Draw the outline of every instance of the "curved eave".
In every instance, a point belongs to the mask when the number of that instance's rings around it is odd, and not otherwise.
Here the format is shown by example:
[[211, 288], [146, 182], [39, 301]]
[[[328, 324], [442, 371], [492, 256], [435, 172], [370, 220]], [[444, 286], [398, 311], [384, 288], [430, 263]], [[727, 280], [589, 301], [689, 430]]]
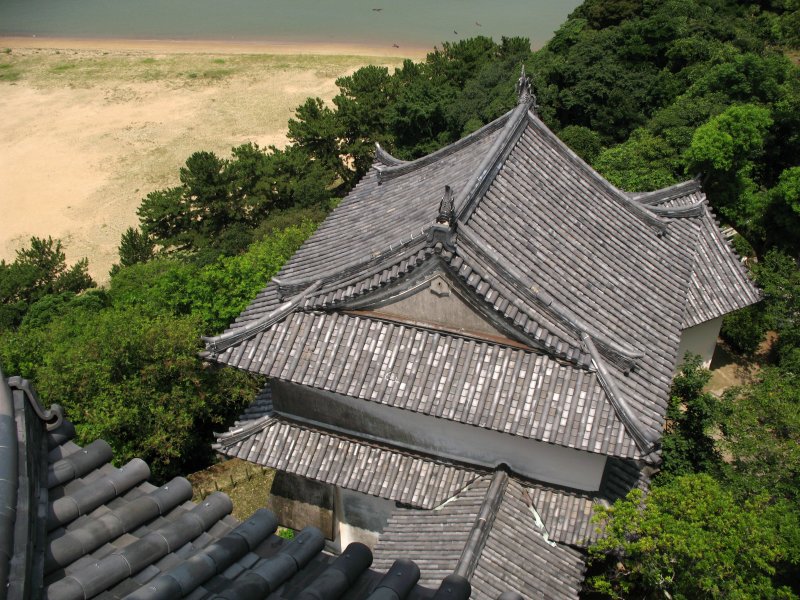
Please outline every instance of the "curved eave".
[[637, 202], [647, 205], [657, 205], [701, 191], [702, 188], [701, 183], [698, 179], [692, 179], [661, 189], [649, 192], [630, 193], [629, 197]]
[[375, 144], [376, 148], [375, 153], [375, 161], [384, 167], [393, 167], [406, 164], [408, 161], [399, 159], [393, 156], [380, 146], [380, 144], [376, 142]]
[[508, 119], [511, 112], [509, 112], [469, 135], [432, 153], [412, 161], [404, 162], [400, 161], [379, 148], [381, 160], [385, 158], [394, 163], [389, 166], [374, 166], [378, 174], [378, 179], [381, 183], [426, 167], [485, 138], [503, 127]]

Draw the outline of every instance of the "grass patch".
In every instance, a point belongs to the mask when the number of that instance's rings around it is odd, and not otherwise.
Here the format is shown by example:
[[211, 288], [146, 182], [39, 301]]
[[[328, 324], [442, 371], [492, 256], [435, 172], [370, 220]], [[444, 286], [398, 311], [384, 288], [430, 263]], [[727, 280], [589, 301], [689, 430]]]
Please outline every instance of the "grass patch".
[[203, 72], [203, 78], [208, 79], [217, 80], [225, 78], [233, 74], [235, 70], [231, 69], [219, 69], [210, 69]]
[[78, 67], [77, 63], [62, 63], [51, 67], [50, 72], [56, 74], [65, 72], [74, 69]]
[[[340, 76], [342, 72], [371, 62], [392, 67], [401, 64], [397, 59], [380, 58], [373, 61], [365, 57], [343, 56], [240, 54], [223, 55], [197, 54], [169, 54], [156, 56], [134, 51], [126, 52], [82, 51], [66, 60], [63, 51], [14, 49], [13, 54], [0, 54], [3, 62], [14, 65], [17, 71], [23, 74], [26, 83], [39, 88], [68, 86], [78, 88], [105, 87], [128, 83], [161, 81], [172, 87], [210, 85], [237, 77], [260, 80], [274, 73], [281, 73], [295, 69], [312, 71], [318, 76]], [[4, 80], [17, 79], [19, 75], [5, 75]]]
[[0, 81], [11, 82], [19, 80], [21, 77], [21, 72], [15, 68], [13, 64], [7, 63], [0, 63]]

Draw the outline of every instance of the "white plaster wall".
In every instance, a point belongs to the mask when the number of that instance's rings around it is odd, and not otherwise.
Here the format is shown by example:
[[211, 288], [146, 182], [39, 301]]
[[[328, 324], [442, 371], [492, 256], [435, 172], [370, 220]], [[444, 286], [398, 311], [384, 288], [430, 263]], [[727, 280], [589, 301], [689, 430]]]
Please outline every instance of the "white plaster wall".
[[312, 390], [284, 382], [272, 382], [276, 410], [290, 414], [294, 417], [353, 435], [384, 442], [429, 454], [492, 468], [506, 462], [516, 473], [540, 481], [590, 491], [599, 489], [606, 460], [605, 456], [558, 446], [494, 431], [319, 390]]
[[682, 364], [685, 355], [687, 351], [701, 356], [703, 364], [706, 368], [710, 366], [713, 356], [722, 322], [722, 317], [718, 317], [695, 326], [683, 330], [680, 342], [678, 354], [678, 366]]
[[395, 507], [395, 502], [337, 487], [334, 498], [336, 518], [334, 548], [341, 553], [350, 543], [360, 542], [373, 549], [378, 541], [379, 535], [384, 529], [391, 512]]

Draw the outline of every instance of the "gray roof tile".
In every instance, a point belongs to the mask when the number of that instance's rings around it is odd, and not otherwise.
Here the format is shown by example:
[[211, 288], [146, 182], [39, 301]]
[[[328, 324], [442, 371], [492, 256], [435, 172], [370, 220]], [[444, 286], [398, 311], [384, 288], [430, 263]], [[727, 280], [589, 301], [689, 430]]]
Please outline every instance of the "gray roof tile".
[[513, 590], [527, 598], [577, 598], [581, 588], [585, 566], [583, 554], [566, 546], [545, 540], [545, 531], [537, 525], [526, 490], [520, 483], [501, 472], [478, 479], [454, 498], [433, 510], [396, 509], [392, 514], [375, 550], [375, 566], [383, 569], [393, 556], [414, 554], [424, 573], [422, 582], [448, 572], [463, 573], [471, 581], [474, 599], [495, 599], [505, 590]]
[[[694, 326], [757, 302], [760, 298], [760, 293], [751, 280], [746, 269], [722, 233], [697, 181], [690, 181], [655, 192], [634, 195], [634, 199], [644, 204], [669, 209], [677, 209], [689, 206], [700, 206], [699, 217], [700, 225], [693, 262], [693, 270], [682, 324], [683, 328]], [[676, 220], [676, 225], [688, 227], [688, 220]]]
[[291, 421], [276, 414], [243, 423], [220, 437], [215, 447], [221, 453], [318, 481], [423, 508], [433, 507], [456, 494], [481, 474], [480, 470], [374, 443]]
[[[531, 351], [406, 324], [380, 320], [359, 314], [311, 312], [294, 314], [256, 336], [250, 343], [232, 347], [218, 356], [221, 362], [276, 378], [399, 408], [578, 449], [630, 457], [637, 455], [636, 443], [627, 434], [595, 372]], [[287, 339], [298, 340], [293, 344], [285, 343]]]

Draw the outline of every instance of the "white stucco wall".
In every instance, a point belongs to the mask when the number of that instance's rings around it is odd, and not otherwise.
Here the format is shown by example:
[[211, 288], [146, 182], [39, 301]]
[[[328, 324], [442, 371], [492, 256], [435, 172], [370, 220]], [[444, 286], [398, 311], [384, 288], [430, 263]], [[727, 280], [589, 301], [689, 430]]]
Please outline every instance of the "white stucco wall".
[[284, 382], [273, 381], [273, 390], [275, 409], [296, 418], [361, 437], [385, 442], [412, 450], [492, 468], [505, 463], [515, 472], [539, 481], [589, 491], [599, 490], [606, 460], [605, 456], [554, 445], [379, 404]]
[[334, 499], [335, 521], [335, 539], [333, 543], [333, 548], [340, 552], [353, 542], [360, 542], [372, 548], [376, 545], [379, 535], [384, 529], [390, 514], [396, 505], [392, 501], [336, 487]]
[[703, 366], [710, 367], [722, 322], [722, 316], [686, 329], [682, 331], [678, 354], [678, 361], [677, 366], [683, 363], [684, 357], [687, 351], [700, 355], [703, 361]]

